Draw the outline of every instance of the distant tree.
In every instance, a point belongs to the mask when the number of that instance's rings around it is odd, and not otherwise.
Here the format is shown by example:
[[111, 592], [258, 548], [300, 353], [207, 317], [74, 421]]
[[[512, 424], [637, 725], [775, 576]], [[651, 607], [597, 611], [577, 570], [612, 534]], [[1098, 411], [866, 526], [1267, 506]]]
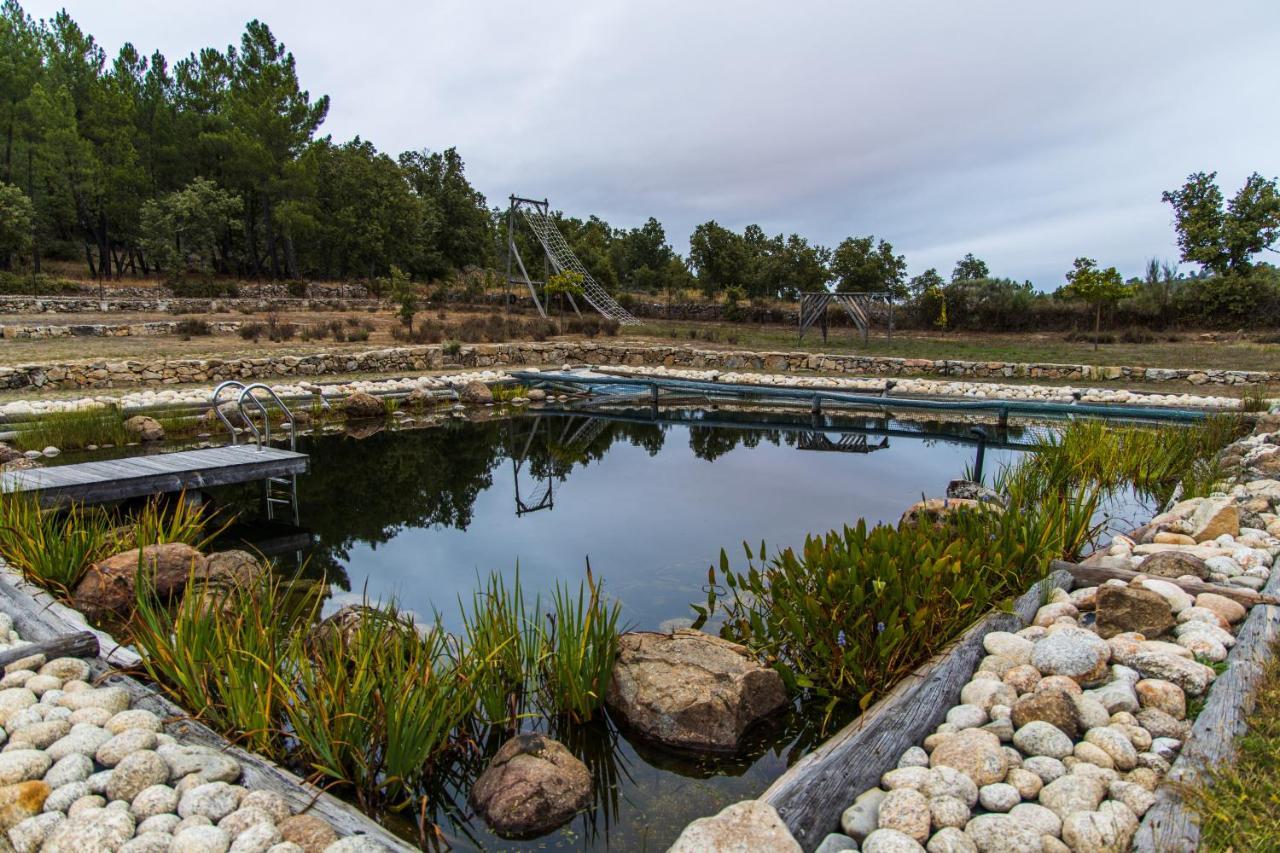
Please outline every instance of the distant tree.
[[847, 238], [836, 247], [831, 259], [830, 271], [837, 284], [837, 290], [843, 292], [889, 291], [897, 298], [906, 298], [909, 294], [905, 283], [906, 265], [905, 255], [894, 255], [892, 244], [882, 239], [877, 242], [873, 236]]
[[412, 190], [423, 202], [425, 248], [423, 254], [432, 269], [423, 269], [422, 274], [440, 278], [449, 270], [461, 270], [470, 266], [486, 266], [494, 261], [494, 241], [493, 221], [487, 209], [485, 197], [470, 184], [465, 175], [465, 164], [454, 147], [441, 152], [416, 151], [401, 153], [399, 163]]
[[1280, 235], [1280, 198], [1275, 179], [1266, 179], [1254, 172], [1224, 209], [1222, 193], [1216, 183], [1216, 172], [1198, 172], [1190, 175], [1181, 189], [1162, 193], [1162, 200], [1172, 205], [1182, 260], [1197, 264], [1220, 275], [1246, 273], [1251, 269], [1253, 255], [1273, 247]]
[[933, 289], [941, 289], [945, 287], [945, 282], [935, 268], [929, 268], [924, 272], [912, 278], [907, 285], [912, 298], [918, 298]]
[[389, 277], [382, 289], [398, 306], [398, 315], [401, 321], [408, 329], [412, 331], [414, 317], [418, 309], [418, 293], [416, 287], [409, 276], [397, 266], [391, 265]]
[[584, 294], [584, 278], [580, 273], [570, 270], [565, 270], [548, 277], [544, 287], [544, 291], [548, 298], [558, 296], [562, 315], [564, 311], [564, 301], [566, 297], [578, 297]]
[[219, 247], [232, 223], [242, 212], [241, 200], [232, 193], [220, 188], [212, 181], [196, 177], [186, 187], [143, 203], [140, 216], [141, 245], [150, 258], [172, 279], [179, 279], [190, 273], [212, 274], [219, 264]]
[[1095, 322], [1094, 349], [1097, 351], [1102, 307], [1132, 295], [1135, 289], [1132, 285], [1125, 284], [1115, 266], [1100, 270], [1093, 259], [1081, 257], [1075, 260], [1073, 268], [1067, 275], [1067, 284], [1057, 292], [1060, 297], [1068, 299], [1077, 299], [1092, 304], [1095, 309]]
[[735, 285], [742, 286], [748, 279], [751, 259], [744, 238], [712, 221], [697, 226], [690, 238], [689, 262], [696, 271], [699, 287], [709, 295], [718, 293], [727, 287]]
[[31, 247], [34, 218], [33, 206], [29, 198], [17, 187], [0, 181], [0, 269], [12, 269], [14, 256], [25, 252]]
[[967, 253], [955, 266], [951, 276], [952, 282], [982, 279], [989, 277], [990, 273], [987, 264], [983, 261], [977, 258], [971, 253]]

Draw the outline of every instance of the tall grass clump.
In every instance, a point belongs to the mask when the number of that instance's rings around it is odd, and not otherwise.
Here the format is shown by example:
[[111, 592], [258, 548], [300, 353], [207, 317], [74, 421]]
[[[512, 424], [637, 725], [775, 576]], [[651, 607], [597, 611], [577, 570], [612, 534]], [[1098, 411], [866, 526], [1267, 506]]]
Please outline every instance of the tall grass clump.
[[462, 659], [467, 660], [466, 677], [485, 722], [510, 728], [522, 717], [537, 711], [549, 717], [562, 716], [576, 723], [592, 719], [603, 704], [605, 689], [618, 653], [620, 603], [607, 599], [588, 567], [586, 579], [575, 590], [558, 582], [545, 609], [540, 595], [528, 602], [517, 574], [511, 587], [496, 573], [491, 574], [481, 591], [474, 596], [469, 612], [464, 612]]
[[106, 556], [112, 551], [113, 529], [109, 519], [98, 509], [73, 505], [63, 511], [43, 510], [35, 493], [0, 494], [0, 557], [30, 581], [64, 595], [78, 583], [91, 563]]
[[151, 499], [131, 518], [123, 519], [121, 525], [116, 529], [113, 543], [117, 552], [159, 544], [180, 543], [188, 545], [198, 550], [204, 550], [225, 527], [209, 532], [207, 528], [210, 520], [204, 506], [185, 499], [185, 493], [181, 493], [176, 500], [169, 502], [159, 495]]
[[295, 638], [296, 682], [286, 712], [290, 730], [298, 745], [295, 758], [320, 778], [350, 786], [363, 806], [369, 808], [387, 800], [402, 802], [421, 787], [451, 743], [452, 734], [469, 715], [476, 699], [468, 691], [460, 689], [445, 632], [437, 625], [422, 633], [391, 604], [369, 610], [349, 629], [315, 634], [308, 643]]
[[40, 450], [46, 447], [53, 446], [65, 451], [83, 449], [90, 445], [122, 445], [130, 442], [130, 436], [124, 426], [124, 414], [115, 406], [97, 406], [89, 408], [50, 413], [42, 416], [33, 426], [19, 430], [14, 439], [16, 446], [24, 450]]
[[246, 748], [276, 757], [282, 753], [283, 738], [281, 722], [294, 694], [289, 678], [295, 667], [291, 658], [295, 633], [314, 619], [320, 600], [315, 594], [299, 594], [297, 585], [275, 578], [227, 587], [200, 584], [192, 575], [186, 593], [176, 607], [160, 599], [146, 576], [140, 572], [136, 588], [134, 617], [130, 623], [130, 639], [139, 653], [148, 676], [183, 706], [198, 710], [202, 720], [239, 740]]
[[1194, 424], [1156, 427], [1118, 426], [1099, 420], [1076, 421], [1059, 434], [1052, 434], [1038, 443], [1025, 466], [1035, 472], [1047, 491], [1059, 490], [1072, 485], [1091, 484], [1110, 492], [1127, 487], [1164, 503], [1180, 483], [1187, 495], [1205, 493], [1221, 476], [1213, 458], [1216, 451], [1240, 435], [1245, 427], [1238, 416], [1218, 415]]
[[558, 583], [553, 594], [552, 607], [547, 616], [546, 648], [541, 666], [543, 703], [544, 710], [550, 714], [563, 714], [575, 722], [584, 722], [590, 719], [601, 706], [618, 652], [620, 605], [617, 601], [605, 603], [600, 584], [596, 583], [588, 567], [586, 580], [580, 583], [576, 592]]

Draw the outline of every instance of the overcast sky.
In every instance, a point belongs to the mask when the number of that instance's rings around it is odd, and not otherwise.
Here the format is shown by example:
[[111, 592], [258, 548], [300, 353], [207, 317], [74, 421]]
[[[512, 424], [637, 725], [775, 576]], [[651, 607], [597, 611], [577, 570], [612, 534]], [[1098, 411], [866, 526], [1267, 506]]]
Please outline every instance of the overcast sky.
[[[1217, 170], [1228, 194], [1251, 172], [1280, 173], [1280, 4], [1273, 0], [1085, 0], [1054, 4], [1021, 0], [882, 0], [878, 2], [672, 2], [668, 0], [516, 3], [367, 0], [276, 2], [237, 0], [74, 0], [65, 8], [113, 54], [125, 40], [174, 60], [200, 47], [237, 42], [245, 21], [258, 16], [295, 55], [304, 87], [333, 99], [323, 131], [341, 142], [359, 133], [385, 151], [458, 146], [474, 184], [495, 204], [511, 193], [544, 197], [570, 215], [598, 214], [617, 226], [633, 227], [656, 215], [681, 253], [693, 226], [710, 218], [737, 230], [754, 221], [770, 233], [797, 232], [831, 247], [848, 235], [876, 234], [906, 254], [912, 275], [934, 265], [947, 276], [958, 257], [972, 250], [997, 273], [1055, 288], [1078, 254], [1136, 275], [1150, 256], [1177, 260], [1170, 213], [1159, 197], [1195, 170]], [[26, 11], [44, 18], [64, 4], [27, 1]]]

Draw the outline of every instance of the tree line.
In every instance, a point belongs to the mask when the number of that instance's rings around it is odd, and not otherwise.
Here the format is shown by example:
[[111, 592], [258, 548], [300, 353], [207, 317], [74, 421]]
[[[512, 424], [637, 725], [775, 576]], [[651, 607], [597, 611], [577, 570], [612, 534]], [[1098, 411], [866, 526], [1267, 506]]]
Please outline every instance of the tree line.
[[[25, 266], [39, 273], [43, 259], [78, 260], [98, 279], [159, 275], [174, 280], [196, 278], [378, 280], [397, 268], [418, 281], [446, 280], [462, 271], [504, 268], [506, 211], [472, 187], [457, 149], [405, 151], [394, 158], [360, 137], [341, 143], [319, 133], [329, 109], [328, 96], [312, 96], [299, 79], [293, 56], [262, 21], [250, 21], [237, 44], [200, 50], [172, 63], [158, 51], [147, 55], [126, 43], [113, 58], [64, 11], [47, 20], [35, 20], [14, 0], [0, 2], [0, 271]], [[886, 291], [937, 325], [963, 323], [973, 305], [1001, 305], [1015, 313], [1038, 296], [1031, 283], [998, 278], [972, 253], [959, 260], [947, 278], [933, 268], [908, 279], [906, 258], [885, 238], [852, 235], [830, 249], [795, 233], [771, 235], [756, 224], [737, 231], [710, 220], [693, 229], [686, 258], [673, 250], [662, 224], [652, 216], [640, 227], [617, 228], [595, 215], [582, 219], [555, 213], [557, 224], [576, 254], [606, 289], [674, 294], [693, 289], [732, 300], [790, 298], [803, 291]], [[1118, 284], [1112, 268], [1074, 265], [1059, 296], [1112, 305], [1146, 287], [1171, 299], [1175, 282], [1213, 279], [1237, 314], [1274, 286], [1268, 264], [1258, 276], [1254, 256], [1273, 248], [1280, 233], [1280, 201], [1275, 180], [1254, 175], [1227, 201], [1212, 173], [1196, 173], [1162, 198], [1172, 206], [1182, 261], [1197, 264], [1201, 272]], [[539, 257], [530, 234], [518, 230], [517, 243], [527, 261]]]

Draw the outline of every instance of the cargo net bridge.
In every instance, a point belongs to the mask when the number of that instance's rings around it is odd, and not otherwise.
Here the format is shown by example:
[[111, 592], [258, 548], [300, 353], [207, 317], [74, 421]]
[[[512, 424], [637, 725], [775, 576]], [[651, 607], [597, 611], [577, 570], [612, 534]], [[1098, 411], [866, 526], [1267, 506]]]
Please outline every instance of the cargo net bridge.
[[[511, 195], [507, 219], [507, 272], [508, 284], [525, 284], [541, 316], [546, 317], [545, 293], [539, 299], [539, 287], [545, 289], [548, 269], [556, 273], [575, 272], [582, 277], [582, 298], [599, 313], [624, 325], [637, 325], [640, 321], [618, 303], [593, 277], [577, 257], [557, 228], [551, 215], [548, 201], [523, 198]], [[516, 232], [521, 221], [527, 225], [543, 250], [543, 281], [535, 281], [530, 276], [517, 246]], [[569, 294], [568, 299], [575, 313], [581, 314], [576, 300]], [[514, 277], [513, 263], [518, 269], [519, 277]]]

